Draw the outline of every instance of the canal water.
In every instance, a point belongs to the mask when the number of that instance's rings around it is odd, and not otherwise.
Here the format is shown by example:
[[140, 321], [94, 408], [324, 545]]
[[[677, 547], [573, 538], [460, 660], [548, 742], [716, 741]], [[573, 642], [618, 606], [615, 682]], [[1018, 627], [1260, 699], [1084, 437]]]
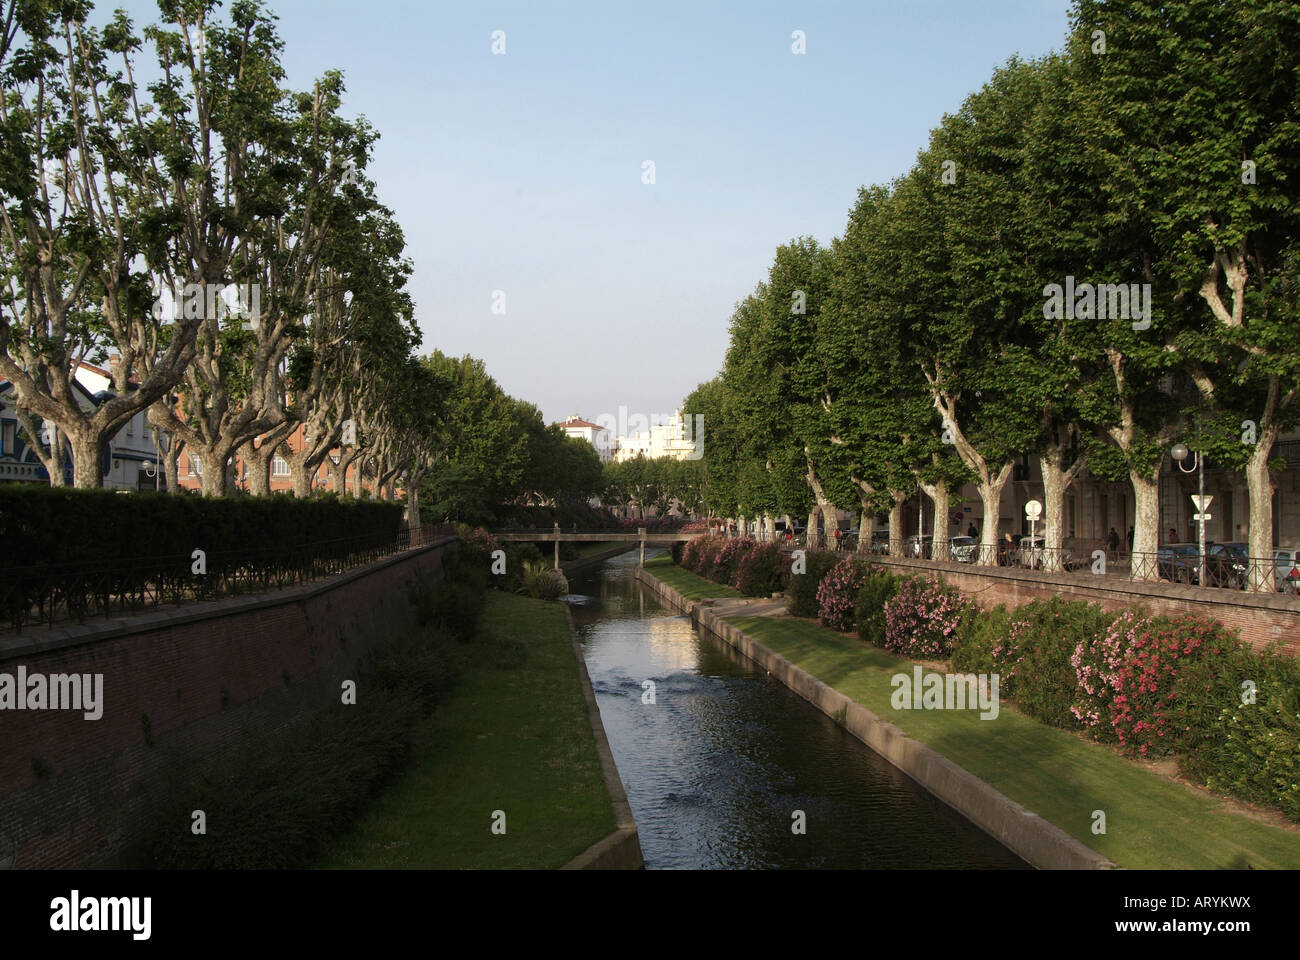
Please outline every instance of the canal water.
[[[605, 728], [634, 815], [646, 868], [767, 869], [771, 868], [920, 869], [1025, 869], [1027, 864], [921, 788], [822, 714], [720, 641], [696, 634], [688, 618], [667, 610], [633, 579], [638, 555], [632, 551], [570, 580], [572, 610]], [[795, 811], [803, 811], [805, 833], [795, 834]], [[653, 681], [653, 705], [648, 700], [646, 680]]]

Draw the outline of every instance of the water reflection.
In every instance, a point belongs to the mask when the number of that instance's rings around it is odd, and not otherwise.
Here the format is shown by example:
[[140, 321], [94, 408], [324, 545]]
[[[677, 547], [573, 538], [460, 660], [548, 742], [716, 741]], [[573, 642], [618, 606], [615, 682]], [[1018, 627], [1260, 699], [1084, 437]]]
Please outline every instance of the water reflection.
[[[635, 552], [615, 558], [593, 572], [572, 579], [573, 612], [608, 736], [638, 827], [647, 868], [1025, 868], [1025, 863], [944, 805], [817, 711], [721, 643], [697, 636], [687, 618], [669, 612], [632, 580], [637, 560]], [[791, 829], [793, 811], [804, 811], [807, 833], [796, 836]], [[654, 704], [643, 703], [645, 680], [654, 681]]]

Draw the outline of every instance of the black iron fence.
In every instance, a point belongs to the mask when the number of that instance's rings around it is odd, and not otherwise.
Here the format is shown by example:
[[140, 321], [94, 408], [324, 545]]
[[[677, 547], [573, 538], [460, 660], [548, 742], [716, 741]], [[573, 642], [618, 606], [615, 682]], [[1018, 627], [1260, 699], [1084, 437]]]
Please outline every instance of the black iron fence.
[[93, 557], [76, 561], [48, 562], [38, 560], [0, 568], [0, 613], [19, 633], [27, 623], [53, 624], [67, 619], [83, 622], [90, 616], [137, 612], [166, 603], [183, 603], [258, 592], [321, 579], [454, 535], [453, 525], [424, 526], [413, 532], [403, 527], [395, 539], [389, 534], [291, 544], [268, 544], [245, 549], [208, 552], [197, 546], [187, 555]]
[[[1171, 583], [1206, 589], [1300, 595], [1300, 560], [1294, 552], [1280, 550], [1268, 557], [1249, 557], [1236, 550], [1210, 544], [1203, 561], [1199, 551], [1186, 545], [1159, 548], [1155, 553], [1134, 553], [1110, 549], [1101, 541], [1084, 541], [1061, 547], [1047, 547], [1040, 538], [1024, 538], [987, 545], [962, 537], [935, 545], [932, 539], [912, 537], [901, 540], [874, 538], [868, 543], [842, 536], [838, 550], [863, 555], [932, 561], [952, 564], [954, 568], [989, 566], [1078, 575], [1082, 578], [1104, 576], [1136, 582]], [[801, 536], [788, 541], [778, 536], [778, 545], [794, 548], [806, 547]]]

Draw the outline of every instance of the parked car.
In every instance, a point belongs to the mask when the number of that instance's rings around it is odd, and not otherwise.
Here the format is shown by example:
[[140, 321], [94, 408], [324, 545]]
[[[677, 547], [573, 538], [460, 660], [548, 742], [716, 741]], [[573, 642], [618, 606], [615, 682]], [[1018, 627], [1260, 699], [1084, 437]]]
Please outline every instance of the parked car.
[[888, 555], [890, 548], [890, 540], [888, 532], [876, 532], [872, 534], [870, 549], [870, 553], [880, 555]]
[[841, 549], [848, 552], [856, 552], [859, 545], [859, 531], [856, 529], [851, 529], [844, 532], [841, 538], [840, 545]]
[[1199, 543], [1169, 543], [1159, 546], [1157, 554], [1157, 563], [1160, 578], [1178, 583], [1199, 585]]
[[1243, 542], [1224, 542], [1211, 544], [1207, 543], [1206, 558], [1206, 580], [1208, 586], [1238, 589], [1246, 589], [1249, 574], [1248, 553], [1248, 545]]
[[973, 563], [978, 559], [980, 543], [975, 537], [967, 536], [957, 536], [950, 539], [950, 558], [958, 562]]
[[[1045, 565], [1046, 554], [1045, 537], [1041, 535], [1021, 536], [1016, 556], [1018, 565], [1030, 569], [1042, 569]], [[1062, 568], [1066, 570], [1073, 570], [1074, 564], [1072, 551], [1066, 548], [1061, 549], [1061, 560]]]
[[1293, 594], [1300, 593], [1300, 548], [1293, 545], [1280, 545], [1274, 552], [1274, 574], [1275, 586], [1277, 590]]

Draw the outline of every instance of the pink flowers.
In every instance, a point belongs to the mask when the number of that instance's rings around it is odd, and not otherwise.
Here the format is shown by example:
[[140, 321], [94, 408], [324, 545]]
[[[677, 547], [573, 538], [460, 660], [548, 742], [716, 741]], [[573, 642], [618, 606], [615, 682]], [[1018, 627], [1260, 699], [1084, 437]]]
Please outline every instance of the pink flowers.
[[892, 651], [914, 657], [927, 658], [941, 658], [950, 655], [961, 621], [973, 611], [971, 603], [956, 590], [939, 581], [907, 577], [900, 582], [897, 593], [885, 606], [885, 647]]
[[871, 570], [868, 565], [855, 557], [847, 556], [836, 564], [819, 583], [817, 594], [820, 620], [827, 626], [842, 632], [848, 632], [856, 629], [856, 597]]
[[1070, 712], [1099, 739], [1114, 739], [1143, 755], [1168, 753], [1168, 740], [1162, 743], [1169, 728], [1165, 710], [1174, 700], [1178, 660], [1199, 658], [1209, 641], [1226, 639], [1222, 625], [1190, 615], [1172, 619], [1145, 617], [1126, 610], [1117, 616], [1104, 636], [1096, 640], [1085, 639], [1078, 644], [1071, 659], [1078, 680], [1079, 694]]

